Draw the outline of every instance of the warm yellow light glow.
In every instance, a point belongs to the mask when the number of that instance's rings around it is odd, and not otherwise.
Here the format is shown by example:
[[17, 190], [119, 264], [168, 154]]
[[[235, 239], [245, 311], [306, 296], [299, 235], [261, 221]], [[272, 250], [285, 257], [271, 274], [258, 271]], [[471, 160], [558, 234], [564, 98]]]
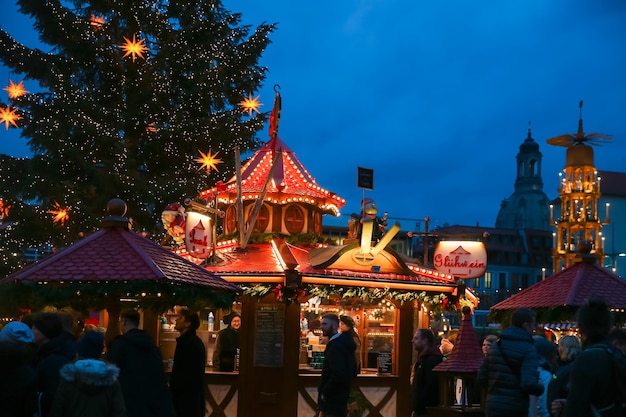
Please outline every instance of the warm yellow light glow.
[[145, 39], [136, 40], [136, 35], [133, 35], [132, 41], [125, 37], [124, 38], [126, 42], [125, 44], [118, 47], [126, 52], [123, 57], [131, 56], [133, 63], [136, 57], [140, 58], [145, 59], [143, 55], [144, 52], [148, 51], [148, 49], [145, 45]]
[[5, 87], [4, 90], [8, 92], [8, 94], [9, 98], [14, 99], [28, 93], [24, 86], [23, 81], [21, 81], [17, 84], [16, 84], [11, 80], [9, 80], [9, 86]]
[[206, 168], [208, 173], [213, 169], [217, 170], [217, 164], [224, 162], [220, 159], [216, 158], [219, 152], [212, 154], [210, 149], [206, 154], [199, 150], [201, 157], [194, 160], [202, 165], [200, 167], [198, 170], [203, 170], [201, 169]]
[[250, 117], [254, 111], [258, 113], [259, 113], [259, 109], [263, 104], [258, 101], [260, 96], [253, 98], [251, 94], [250, 93], [248, 98], [246, 98], [237, 104], [242, 107], [242, 111], [243, 113], [248, 112]]
[[5, 123], [6, 130], [8, 130], [10, 124], [14, 126], [18, 128], [17, 121], [23, 118], [16, 113], [17, 109], [12, 109], [8, 106], [5, 108], [0, 108], [0, 124]]
[[56, 223], [61, 223], [61, 225], [64, 225], [65, 221], [69, 220], [69, 208], [65, 208], [61, 207], [59, 203], [55, 201], [54, 205], [54, 209], [52, 210], [48, 210], [48, 213], [53, 215], [53, 222]]

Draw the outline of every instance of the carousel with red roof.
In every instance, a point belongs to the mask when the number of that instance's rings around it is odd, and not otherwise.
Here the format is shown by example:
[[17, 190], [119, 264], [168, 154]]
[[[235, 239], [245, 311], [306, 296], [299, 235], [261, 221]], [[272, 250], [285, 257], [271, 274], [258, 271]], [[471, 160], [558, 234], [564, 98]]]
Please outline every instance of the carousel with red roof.
[[[231, 308], [241, 315], [239, 367], [236, 373], [207, 372], [209, 414], [231, 417], [252, 415], [273, 416], [314, 415], [316, 408], [317, 393], [325, 344], [319, 325], [322, 314], [329, 313], [351, 316], [360, 340], [357, 357], [362, 369], [356, 380], [350, 402], [351, 415], [389, 417], [410, 414], [410, 374], [413, 355], [411, 340], [416, 327], [429, 327], [429, 319], [440, 317], [444, 306], [459, 312], [462, 305], [476, 306], [477, 298], [452, 276], [416, 264], [394, 250], [393, 240], [401, 226], [396, 223], [386, 231], [373, 215], [365, 215], [353, 222], [350, 239], [331, 243], [322, 237], [322, 215], [337, 215], [347, 202], [336, 194], [320, 186], [278, 134], [281, 105], [280, 94], [277, 90], [270, 121], [270, 139], [227, 181], [203, 191], [196, 200], [171, 205], [164, 212], [164, 223], [172, 239], [178, 242], [176, 252], [229, 282], [240, 286], [243, 294]], [[220, 319], [231, 312], [227, 310], [204, 312], [216, 318], [218, 325], [208, 337], [208, 353], [214, 349], [214, 335], [224, 324]], [[174, 335], [164, 330], [160, 341], [171, 340]]]

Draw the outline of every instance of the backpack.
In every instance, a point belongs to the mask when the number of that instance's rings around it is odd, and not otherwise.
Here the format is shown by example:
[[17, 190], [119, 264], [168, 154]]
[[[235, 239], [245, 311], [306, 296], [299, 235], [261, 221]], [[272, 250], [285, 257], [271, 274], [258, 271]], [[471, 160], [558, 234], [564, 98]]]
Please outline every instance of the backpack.
[[622, 417], [626, 416], [626, 354], [620, 350], [611, 346], [603, 345], [595, 345], [591, 347], [601, 349], [611, 356], [612, 380], [614, 389], [613, 398], [613, 404], [607, 407], [600, 409], [591, 406], [594, 417]]

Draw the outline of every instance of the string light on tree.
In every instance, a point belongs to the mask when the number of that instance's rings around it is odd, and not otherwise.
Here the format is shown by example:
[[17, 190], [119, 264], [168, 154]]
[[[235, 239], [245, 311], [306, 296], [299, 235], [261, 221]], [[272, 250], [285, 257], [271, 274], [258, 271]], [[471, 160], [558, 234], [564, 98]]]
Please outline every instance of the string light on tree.
[[5, 87], [4, 90], [8, 92], [8, 94], [9, 98], [14, 99], [19, 97], [29, 92], [24, 88], [23, 80], [16, 84], [11, 80], [9, 80], [9, 86]]
[[65, 208], [61, 207], [59, 203], [55, 201], [54, 205], [54, 209], [50, 210], [48, 210], [48, 213], [53, 215], [53, 223], [59, 223], [63, 226], [68, 219], [69, 221], [69, 208]]
[[253, 112], [259, 113], [259, 109], [263, 104], [259, 102], [259, 96], [253, 98], [251, 92], [248, 97], [238, 103], [238, 105], [242, 107], [242, 112], [244, 113], [248, 112], [250, 117], [252, 116]]
[[146, 58], [143, 55], [144, 52], [148, 51], [148, 49], [145, 45], [145, 39], [136, 40], [136, 35], [133, 34], [133, 38], [131, 42], [131, 40], [125, 37], [124, 38], [126, 42], [124, 45], [118, 47], [126, 52], [123, 57], [131, 56], [133, 63], [136, 57], [144, 59]]
[[208, 173], [213, 169], [217, 170], [217, 164], [222, 163], [221, 159], [216, 158], [219, 153], [218, 151], [213, 155], [210, 149], [206, 154], [199, 150], [201, 157], [194, 160], [202, 165], [200, 167], [198, 170], [203, 170], [201, 169], [206, 168]]
[[8, 130], [10, 124], [14, 126], [18, 128], [17, 121], [22, 119], [22, 116], [16, 113], [17, 109], [12, 109], [8, 106], [5, 108], [0, 108], [0, 124], [5, 123], [6, 130]]

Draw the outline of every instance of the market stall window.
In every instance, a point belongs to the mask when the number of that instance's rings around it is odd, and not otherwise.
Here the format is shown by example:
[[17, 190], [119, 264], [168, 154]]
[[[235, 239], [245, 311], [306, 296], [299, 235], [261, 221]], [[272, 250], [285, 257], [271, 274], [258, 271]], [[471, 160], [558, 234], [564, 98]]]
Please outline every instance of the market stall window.
[[328, 313], [333, 313], [339, 316], [347, 316], [354, 325], [355, 340], [357, 344], [356, 360], [360, 373], [379, 374], [395, 374], [396, 336], [396, 310], [390, 302], [384, 301], [375, 305], [359, 306], [346, 305], [346, 299], [335, 301], [314, 297], [307, 302], [301, 305], [300, 326], [301, 330], [300, 347], [300, 372], [305, 373], [321, 372], [327, 338], [323, 335], [320, 326], [321, 318]]
[[[239, 313], [241, 309], [240, 303], [234, 303], [230, 311], [223, 311], [219, 309], [204, 309], [198, 312], [201, 322], [200, 328], [195, 332], [205, 344], [207, 356], [207, 372], [238, 372], [238, 362], [241, 350], [238, 334], [241, 324], [241, 318]], [[176, 338], [180, 335], [174, 326], [178, 315], [177, 310], [182, 306], [175, 306], [162, 315], [159, 336], [159, 346], [166, 370], [171, 370], [172, 363], [176, 346]]]

